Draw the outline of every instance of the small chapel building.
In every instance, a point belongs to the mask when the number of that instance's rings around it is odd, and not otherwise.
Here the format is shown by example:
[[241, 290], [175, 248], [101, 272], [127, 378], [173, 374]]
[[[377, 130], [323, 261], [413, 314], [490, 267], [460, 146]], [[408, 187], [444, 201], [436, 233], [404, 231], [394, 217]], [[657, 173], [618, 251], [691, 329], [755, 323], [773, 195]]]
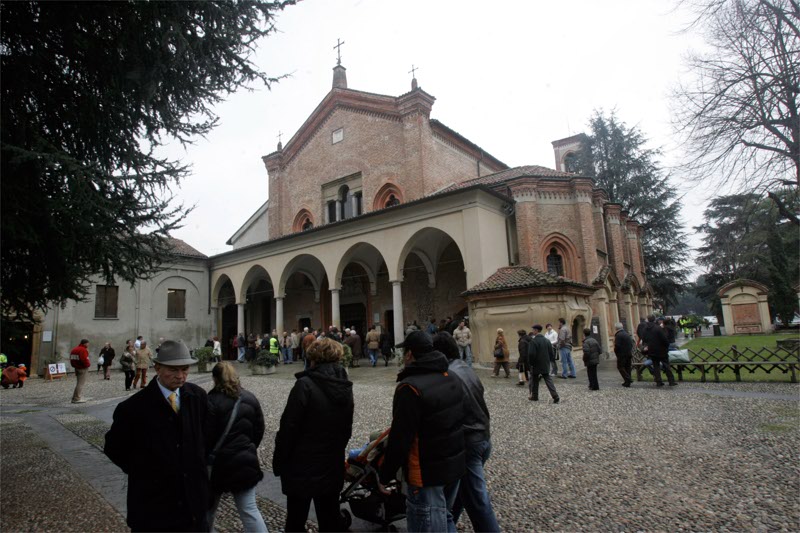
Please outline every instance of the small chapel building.
[[630, 330], [652, 309], [652, 294], [647, 284], [641, 242], [642, 228], [589, 179], [570, 172], [571, 159], [581, 144], [578, 136], [554, 142], [556, 170], [534, 165], [512, 168], [430, 115], [436, 99], [412, 81], [411, 91], [396, 97], [348, 89], [345, 67], [334, 66], [332, 88], [288, 142], [263, 158], [269, 182], [269, 198], [228, 241], [233, 250], [209, 258], [212, 333], [230, 340], [237, 332], [265, 333], [312, 327], [355, 327], [362, 335], [372, 323], [387, 328], [400, 343], [408, 323], [427, 324], [431, 318], [467, 317], [474, 336], [473, 349], [478, 362], [490, 363], [496, 328], [501, 327], [515, 340], [514, 331], [564, 318], [571, 327], [576, 348], [580, 350], [583, 327], [589, 327], [607, 349], [613, 344], [613, 323], [620, 321]]

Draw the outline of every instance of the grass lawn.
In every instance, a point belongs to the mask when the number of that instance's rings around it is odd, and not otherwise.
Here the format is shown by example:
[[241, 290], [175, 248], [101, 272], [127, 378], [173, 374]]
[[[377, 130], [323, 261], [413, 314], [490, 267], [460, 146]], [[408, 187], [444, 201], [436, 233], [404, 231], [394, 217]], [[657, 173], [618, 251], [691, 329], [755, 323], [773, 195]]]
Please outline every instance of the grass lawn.
[[776, 341], [782, 339], [796, 339], [800, 338], [800, 334], [797, 330], [785, 333], [761, 335], [740, 335], [696, 338], [681, 346], [682, 349], [689, 349], [695, 351], [702, 349], [712, 350], [717, 348], [723, 351], [728, 351], [733, 344], [739, 349], [750, 348], [757, 351], [761, 348], [766, 347], [773, 350], [776, 348]]

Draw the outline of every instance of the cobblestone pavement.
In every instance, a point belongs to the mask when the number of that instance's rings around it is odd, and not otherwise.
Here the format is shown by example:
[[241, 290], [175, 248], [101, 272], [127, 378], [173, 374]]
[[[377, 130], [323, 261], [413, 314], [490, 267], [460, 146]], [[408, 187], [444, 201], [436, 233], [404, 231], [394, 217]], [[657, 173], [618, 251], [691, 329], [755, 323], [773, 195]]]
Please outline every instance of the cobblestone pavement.
[[[622, 388], [611, 361], [601, 364], [599, 392], [588, 391], [585, 373], [572, 380], [555, 379], [563, 403], [552, 405], [543, 389], [540, 402], [529, 402], [525, 388], [516, 386], [516, 378], [491, 378], [488, 371], [479, 369], [492, 417], [493, 454], [487, 465], [487, 480], [501, 527], [508, 531], [677, 531], [681, 530], [800, 531], [800, 460], [800, 386], [780, 383], [689, 383], [658, 389], [651, 383], [636, 383], [629, 389]], [[90, 379], [86, 391], [94, 400], [76, 407], [68, 403], [75, 381], [49, 383], [31, 379], [23, 390], [0, 391], [0, 403], [4, 417], [25, 417], [24, 411], [46, 405], [66, 428], [90, 443], [96, 444], [108, 425], [112, 408], [124, 394], [121, 374], [108, 381]], [[350, 447], [362, 446], [371, 432], [389, 426], [396, 366], [370, 368], [363, 364], [350, 372], [355, 385], [356, 414]], [[298, 365], [281, 366], [273, 376], [249, 376], [244, 365], [240, 365], [243, 386], [257, 395], [265, 412], [267, 433], [258, 451], [273, 495], [280, 483], [270, 472], [274, 436]], [[281, 531], [285, 512], [278, 498], [260, 490], [259, 505], [272, 531]], [[222, 500], [217, 526], [220, 531], [238, 531], [241, 527], [231, 499]], [[3, 495], [7, 494], [5, 474], [8, 463], [4, 445], [3, 462]], [[202, 386], [211, 387], [208, 374], [194, 377]], [[464, 516], [458, 527], [470, 531], [470, 521]], [[354, 529], [367, 530], [368, 524], [356, 523]]]

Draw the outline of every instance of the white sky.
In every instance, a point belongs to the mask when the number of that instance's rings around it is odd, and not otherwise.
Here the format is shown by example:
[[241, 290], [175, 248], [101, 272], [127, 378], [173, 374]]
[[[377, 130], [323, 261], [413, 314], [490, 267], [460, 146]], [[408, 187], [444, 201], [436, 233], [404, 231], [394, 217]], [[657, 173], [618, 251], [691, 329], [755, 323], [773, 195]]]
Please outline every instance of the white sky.
[[[683, 57], [689, 49], [703, 46], [698, 34], [684, 32], [690, 15], [676, 10], [671, 0], [573, 0], [564, 2], [431, 0], [308, 0], [281, 13], [276, 22], [279, 32], [262, 41], [255, 62], [270, 75], [292, 74], [270, 90], [240, 91], [218, 107], [220, 126], [187, 150], [173, 148], [169, 153], [193, 165], [193, 176], [182, 183], [177, 195], [187, 205], [197, 205], [184, 227], [174, 234], [209, 256], [230, 249], [225, 242], [267, 198], [267, 174], [260, 157], [275, 150], [279, 130], [285, 144], [331, 88], [337, 38], [343, 39], [342, 64], [347, 68], [348, 88], [396, 96], [410, 90], [411, 64], [417, 65], [419, 86], [437, 98], [431, 115], [511, 166], [534, 164], [555, 167], [551, 141], [584, 131], [594, 109], [614, 110], [629, 125], [638, 125], [654, 146], [663, 148], [665, 168], [682, 161], [670, 123], [669, 91], [686, 75]], [[689, 227], [701, 223], [703, 205], [712, 191], [681, 185], [685, 193], [684, 220]], [[694, 235], [689, 244], [700, 243]]]

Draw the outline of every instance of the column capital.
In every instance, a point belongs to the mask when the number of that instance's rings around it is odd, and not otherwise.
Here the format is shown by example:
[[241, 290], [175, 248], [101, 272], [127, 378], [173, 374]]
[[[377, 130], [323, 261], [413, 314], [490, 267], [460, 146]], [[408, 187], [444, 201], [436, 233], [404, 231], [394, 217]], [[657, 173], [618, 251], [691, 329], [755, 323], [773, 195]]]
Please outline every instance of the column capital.
[[246, 302], [236, 302], [236, 305], [239, 306], [245, 306], [246, 304]]
[[331, 288], [329, 289], [331, 293], [337, 293], [341, 290], [338, 288]]
[[389, 282], [392, 286], [397, 285], [398, 285], [402, 284], [402, 280], [390, 280]]

